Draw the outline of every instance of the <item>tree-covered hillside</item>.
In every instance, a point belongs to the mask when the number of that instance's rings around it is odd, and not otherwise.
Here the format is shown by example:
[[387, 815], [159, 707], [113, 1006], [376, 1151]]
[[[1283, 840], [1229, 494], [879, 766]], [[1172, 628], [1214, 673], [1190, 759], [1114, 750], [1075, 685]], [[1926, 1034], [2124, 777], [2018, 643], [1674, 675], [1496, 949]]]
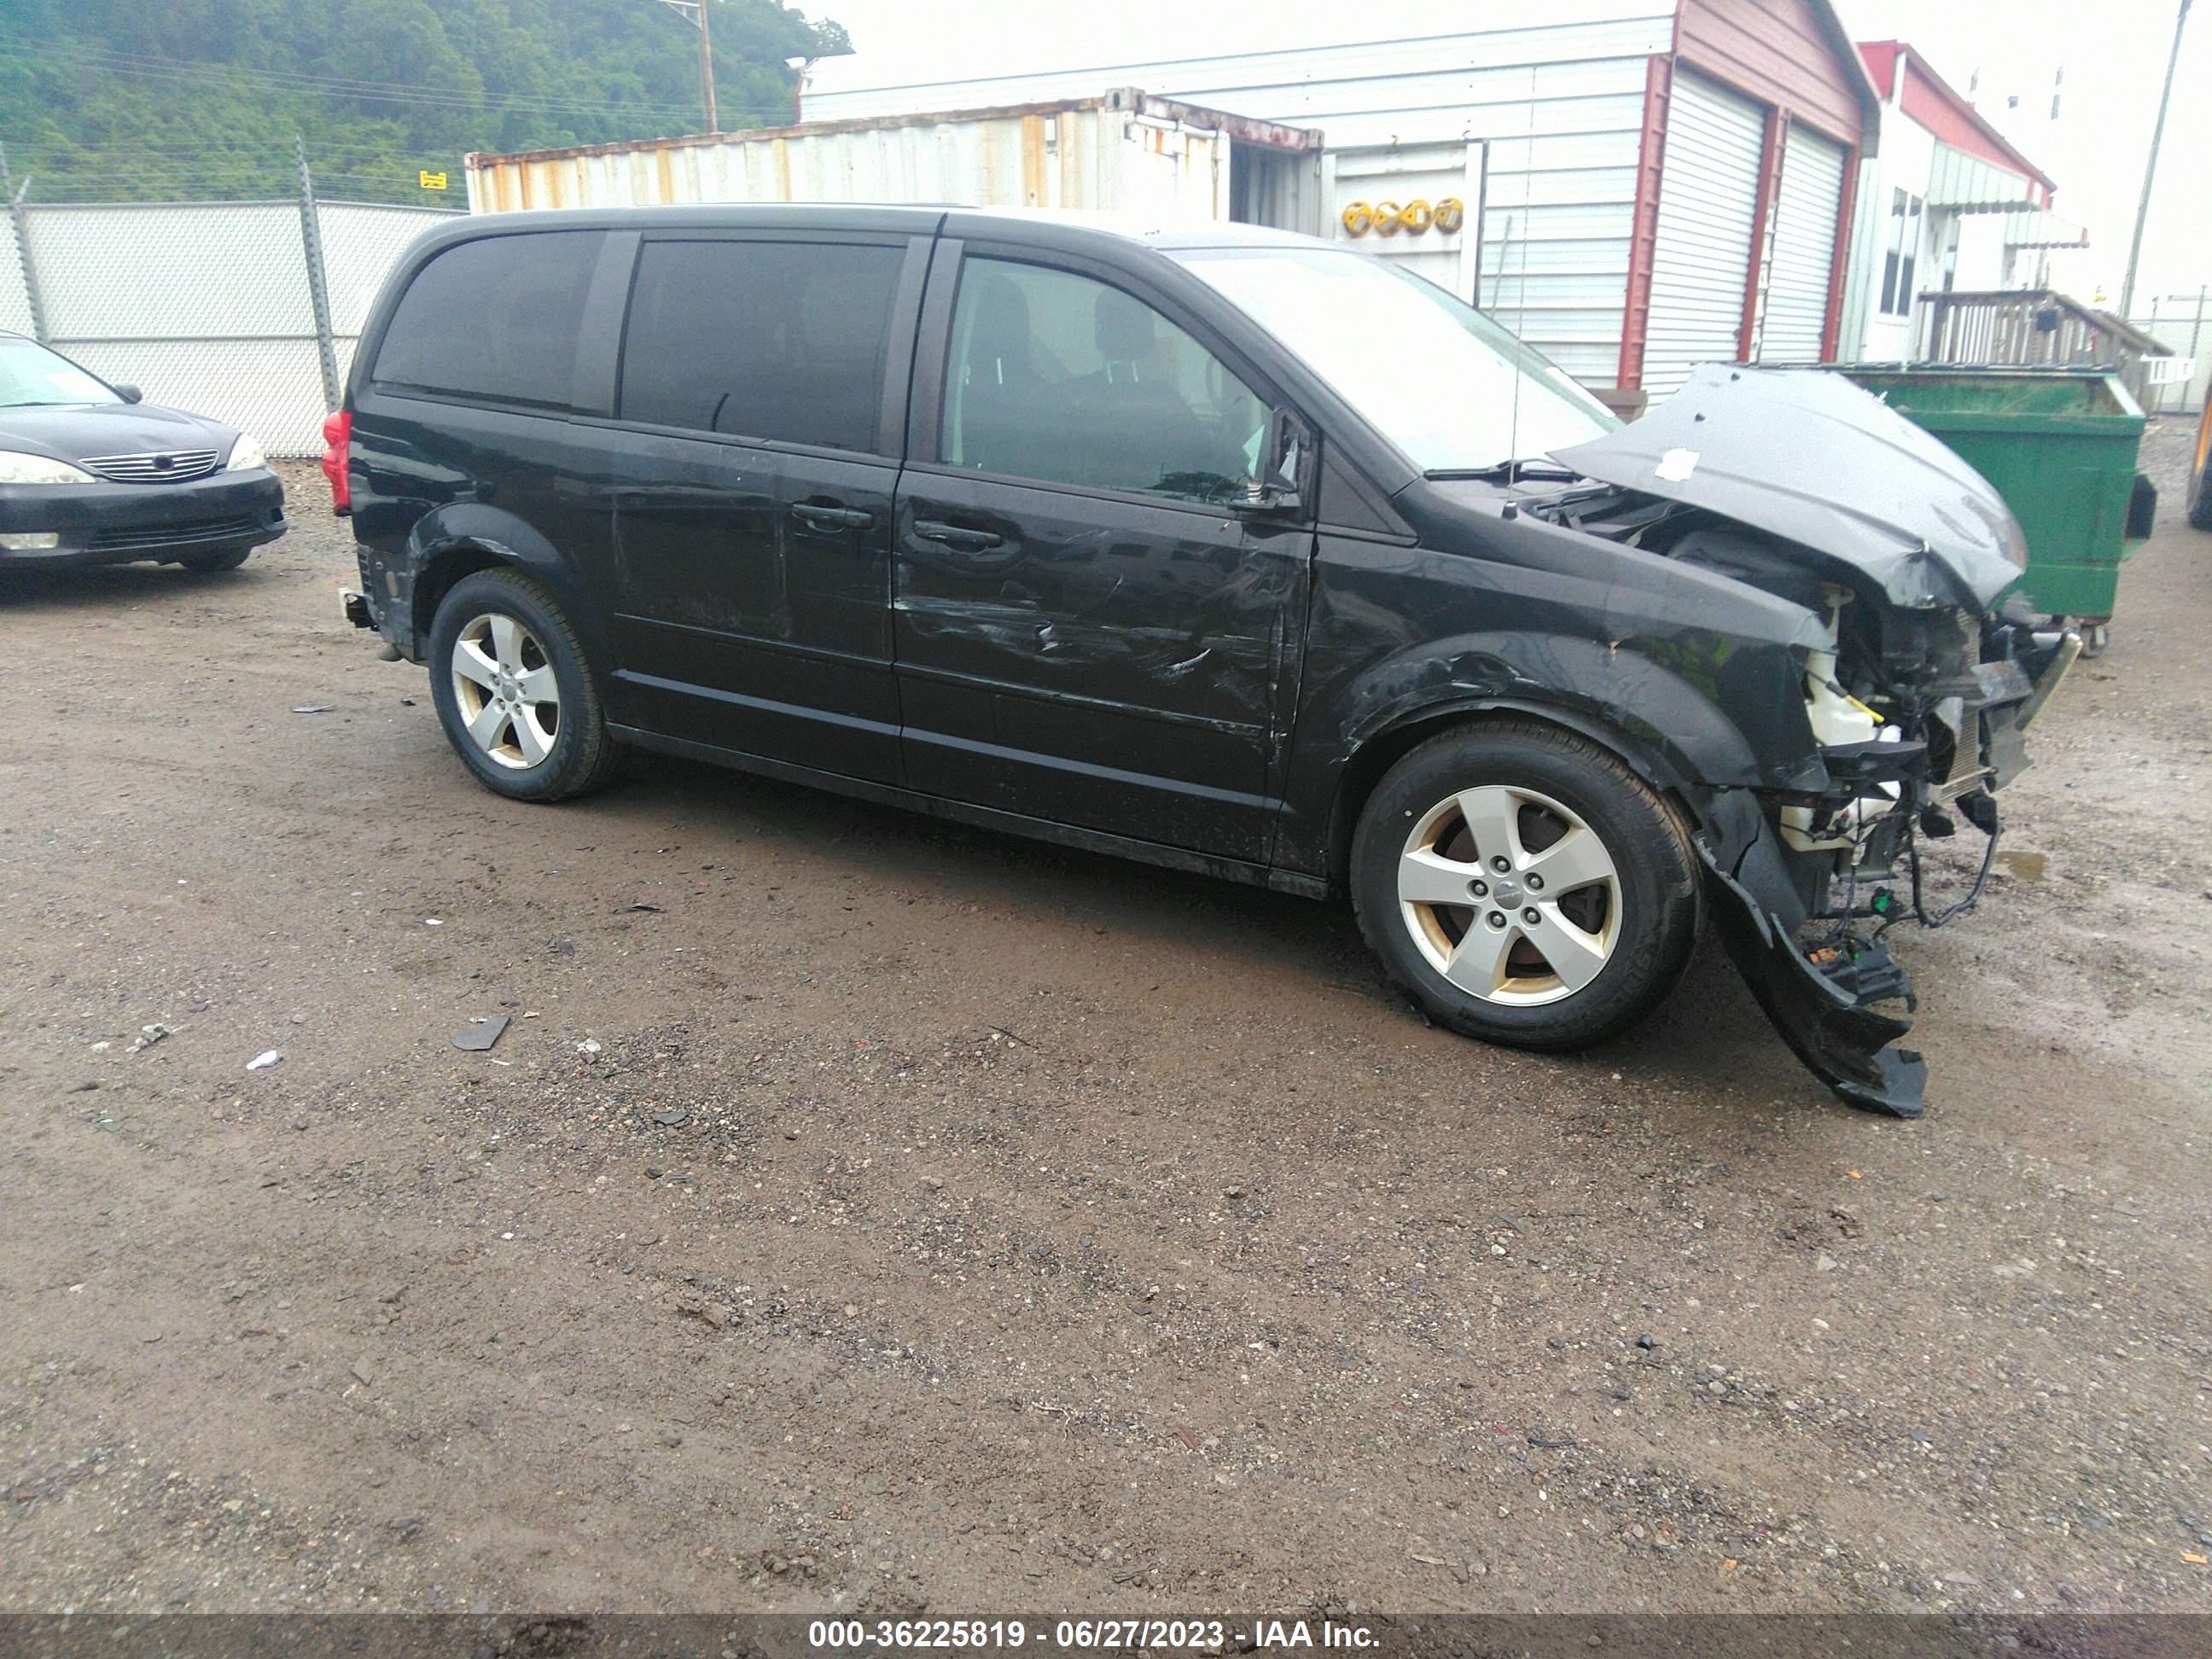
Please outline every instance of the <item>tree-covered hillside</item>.
[[[6, 0], [0, 5], [0, 136], [14, 189], [30, 179], [32, 201], [232, 199], [281, 197], [296, 188], [294, 137], [305, 137], [319, 192], [331, 197], [461, 205], [460, 156], [468, 151], [546, 148], [703, 131], [696, 25], [660, 0]], [[727, 129], [788, 122], [796, 78], [784, 60], [849, 51], [842, 29], [769, 0], [710, 0], [720, 125]], [[444, 195], [417, 187], [422, 170], [450, 174]]]

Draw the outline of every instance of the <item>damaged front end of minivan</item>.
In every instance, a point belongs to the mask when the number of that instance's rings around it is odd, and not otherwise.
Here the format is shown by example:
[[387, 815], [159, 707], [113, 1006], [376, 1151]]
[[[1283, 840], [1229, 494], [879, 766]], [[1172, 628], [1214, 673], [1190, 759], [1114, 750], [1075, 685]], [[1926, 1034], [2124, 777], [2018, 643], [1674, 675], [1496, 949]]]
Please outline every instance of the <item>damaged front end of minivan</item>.
[[[2022, 738], [2079, 651], [2081, 642], [2005, 596], [2026, 560], [2020, 528], [1993, 489], [1952, 452], [1863, 392], [1831, 374], [1702, 368], [1687, 386], [1645, 418], [1553, 456], [1577, 482], [1519, 497], [1520, 510], [1560, 526], [1719, 574], [1800, 605], [1815, 619], [1796, 655], [1817, 760], [1790, 789], [1717, 789], [1699, 806], [1698, 852], [1707, 868], [1713, 924], [1758, 1000], [1801, 1060], [1853, 1106], [1907, 1118], [1923, 1110], [1926, 1066], [1919, 1054], [1890, 1046], [1908, 1031], [1917, 1000], [1886, 939], [1899, 920], [1936, 927], [1972, 904], [1987, 878], [2001, 829], [1996, 793], [2027, 764]], [[1919, 841], [1954, 836], [1962, 817], [1987, 840], [1972, 889], [1940, 907], [1923, 887]]]

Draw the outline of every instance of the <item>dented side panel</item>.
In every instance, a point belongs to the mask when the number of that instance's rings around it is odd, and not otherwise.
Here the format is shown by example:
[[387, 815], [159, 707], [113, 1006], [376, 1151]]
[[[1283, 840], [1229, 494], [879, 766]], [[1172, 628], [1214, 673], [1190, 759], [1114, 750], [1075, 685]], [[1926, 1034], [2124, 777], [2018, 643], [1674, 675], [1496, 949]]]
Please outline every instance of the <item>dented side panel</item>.
[[492, 561], [523, 568], [550, 587], [568, 610], [594, 660], [605, 668], [611, 659], [605, 625], [614, 591], [606, 578], [609, 524], [605, 495], [591, 482], [605, 470], [592, 434], [555, 416], [428, 403], [374, 392], [360, 395], [352, 457], [356, 532], [364, 592], [386, 638], [405, 654], [420, 660], [434, 605], [453, 560]]
[[[1292, 746], [1277, 861], [1309, 874], [1326, 874], [1345, 770], [1363, 746], [1392, 730], [1447, 712], [1488, 708], [1536, 712], [1601, 738], [1680, 794], [1694, 813], [1714, 788], [1817, 788], [1826, 781], [1803, 710], [1801, 666], [1791, 653], [1812, 618], [1802, 607], [1709, 574], [1522, 517], [1504, 520], [1493, 507], [1452, 509], [1453, 526], [1428, 526], [1425, 539], [1449, 538], [1457, 552], [1323, 534], [1317, 559], [1300, 713]], [[1401, 498], [1416, 515], [1441, 509]]]
[[[909, 787], [1126, 836], [1256, 861], [1266, 857], [1271, 810], [1267, 774], [1278, 690], [1285, 669], [1285, 621], [1302, 588], [1310, 535], [1299, 530], [1250, 534], [1236, 518], [1169, 502], [1146, 503], [911, 468], [902, 483], [893, 615]], [[916, 531], [947, 522], [993, 544], [950, 546]]]

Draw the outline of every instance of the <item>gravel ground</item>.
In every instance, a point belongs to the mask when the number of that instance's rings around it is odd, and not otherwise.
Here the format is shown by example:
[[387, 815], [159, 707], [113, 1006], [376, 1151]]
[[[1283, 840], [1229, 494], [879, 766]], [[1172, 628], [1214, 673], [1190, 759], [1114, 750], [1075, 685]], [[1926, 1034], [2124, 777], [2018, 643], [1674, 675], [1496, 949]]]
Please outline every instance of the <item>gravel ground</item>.
[[[444, 745], [419, 669], [381, 663], [336, 611], [351, 552], [310, 468], [290, 473], [298, 527], [234, 575], [125, 569], [0, 588], [0, 686], [19, 732], [0, 763], [6, 1015], [0, 1033], [0, 1611], [734, 1608], [2203, 1609], [2212, 1606], [2207, 921], [2212, 543], [2180, 524], [2172, 427], [2150, 441], [2169, 494], [2161, 533], [2127, 570], [2110, 653], [2076, 672], [2008, 800], [2008, 854], [1980, 912], [1902, 948], [1921, 986], [1932, 1109], [1910, 1126], [1849, 1112], [1802, 1074], [1713, 951], [1644, 1029], [1587, 1056], [1520, 1056], [1426, 1029], [1383, 988], [1342, 910], [1012, 841], [704, 769], [655, 761], [588, 804], [533, 810], [478, 790]], [[471, 1018], [514, 1020], [488, 1054], [451, 1046]]]

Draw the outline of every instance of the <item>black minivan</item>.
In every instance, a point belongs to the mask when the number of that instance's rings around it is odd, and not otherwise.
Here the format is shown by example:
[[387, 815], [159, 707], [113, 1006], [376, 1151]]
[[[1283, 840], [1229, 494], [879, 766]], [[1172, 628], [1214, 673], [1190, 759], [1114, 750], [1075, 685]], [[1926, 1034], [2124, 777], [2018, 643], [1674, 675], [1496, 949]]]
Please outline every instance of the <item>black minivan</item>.
[[1855, 1105], [1917, 1114], [1925, 1068], [1896, 1048], [1911, 992], [1881, 936], [1923, 902], [1916, 836], [1997, 829], [1990, 792], [2023, 764], [2019, 738], [2079, 646], [2000, 598], [2019, 573], [2021, 532], [1990, 486], [1920, 430], [1834, 376], [1711, 366], [1645, 419], [1625, 427], [1559, 368], [1444, 291], [1344, 246], [1245, 226], [934, 208], [768, 205], [485, 216], [431, 234], [396, 269], [363, 334], [325, 465], [361, 545], [350, 615], [429, 672], [452, 744], [485, 786], [518, 800], [559, 800], [600, 783], [624, 744], [702, 758], [1029, 835], [1351, 902], [1388, 974], [1428, 1016], [1468, 1035], [1535, 1049], [1591, 1044], [1646, 1012], [1679, 977], [1706, 912], [1800, 1057]]

